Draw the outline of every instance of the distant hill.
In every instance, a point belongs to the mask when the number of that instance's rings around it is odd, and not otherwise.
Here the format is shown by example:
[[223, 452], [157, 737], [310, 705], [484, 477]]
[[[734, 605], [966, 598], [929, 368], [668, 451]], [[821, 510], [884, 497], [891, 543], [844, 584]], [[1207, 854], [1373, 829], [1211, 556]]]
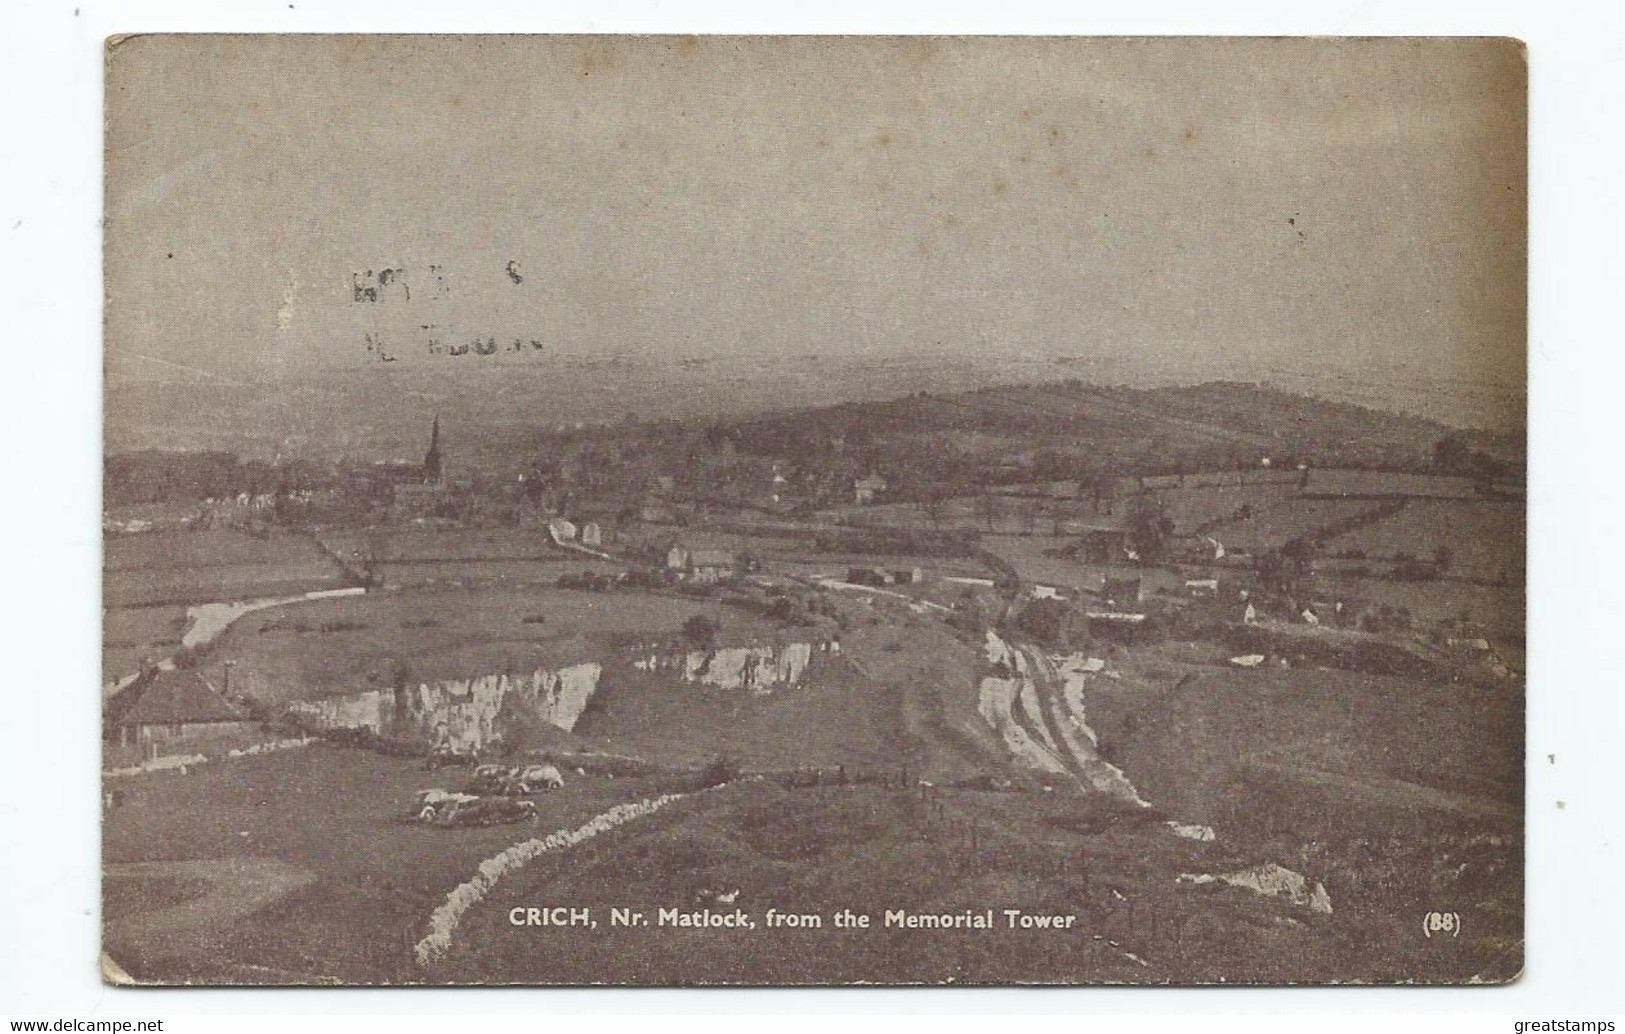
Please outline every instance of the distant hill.
[[[939, 465], [959, 460], [983, 464], [997, 456], [1044, 476], [1065, 477], [1077, 469], [1167, 472], [1258, 466], [1267, 458], [1277, 464], [1306, 460], [1318, 466], [1377, 466], [1424, 469], [1431, 463], [1433, 447], [1454, 429], [1427, 419], [1288, 393], [1259, 385], [1230, 382], [1146, 389], [1089, 386], [1077, 380], [1040, 385], [1004, 386], [951, 394], [922, 393], [886, 402], [857, 402], [745, 420], [737, 426], [741, 448], [773, 455], [802, 455], [822, 442], [837, 438], [850, 448], [886, 454], [896, 464], [906, 455], [914, 464]], [[1505, 450], [1521, 452], [1521, 441], [1497, 439]]]
[[[1523, 408], [1504, 398], [1415, 384], [1403, 388], [1374, 378], [1269, 379], [1292, 387], [1292, 393], [1231, 381], [1184, 387], [1154, 387], [1117, 365], [991, 353], [963, 356], [757, 356], [661, 361], [630, 355], [524, 357], [525, 361], [470, 356], [436, 365], [397, 363], [247, 383], [179, 374], [139, 375], [127, 364], [110, 366], [107, 377], [105, 442], [109, 454], [151, 449], [222, 450], [258, 458], [420, 459], [432, 415], [440, 413], [452, 458], [470, 462], [509, 456], [559, 426], [617, 421], [626, 417], [731, 420], [861, 402], [887, 402], [876, 412], [922, 422], [914, 400], [925, 391], [942, 407], [936, 426], [982, 411], [993, 421], [1027, 420], [1033, 427], [1055, 427], [1057, 417], [1073, 421], [1079, 429], [1106, 424], [1154, 438], [1158, 429], [1209, 442], [1230, 441], [1250, 451], [1263, 441], [1296, 441], [1305, 430], [1326, 445], [1344, 432], [1378, 432], [1383, 440], [1439, 437], [1441, 424], [1346, 404], [1380, 399], [1384, 408], [1427, 415], [1463, 428], [1520, 428]], [[1134, 385], [1077, 390], [1078, 381]]]

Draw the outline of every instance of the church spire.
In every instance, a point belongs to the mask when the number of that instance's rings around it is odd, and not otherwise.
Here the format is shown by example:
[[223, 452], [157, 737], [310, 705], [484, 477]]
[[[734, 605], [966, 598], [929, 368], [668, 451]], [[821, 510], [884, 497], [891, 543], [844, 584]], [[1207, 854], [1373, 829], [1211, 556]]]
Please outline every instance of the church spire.
[[423, 476], [425, 483], [432, 484], [438, 483], [442, 480], [443, 472], [443, 463], [440, 446], [440, 427], [437, 413], [434, 418], [431, 433], [431, 440], [423, 462]]

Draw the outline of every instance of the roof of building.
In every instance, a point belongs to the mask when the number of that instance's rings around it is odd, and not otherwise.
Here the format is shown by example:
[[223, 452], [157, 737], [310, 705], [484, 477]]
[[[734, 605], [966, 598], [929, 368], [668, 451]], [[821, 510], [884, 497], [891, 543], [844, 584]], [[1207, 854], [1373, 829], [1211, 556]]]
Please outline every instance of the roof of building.
[[135, 695], [128, 701], [121, 699], [124, 694], [110, 703], [111, 718], [119, 725], [157, 725], [241, 721], [248, 717], [244, 711], [221, 695], [199, 672], [190, 670], [161, 671], [146, 685], [136, 684], [125, 692]]

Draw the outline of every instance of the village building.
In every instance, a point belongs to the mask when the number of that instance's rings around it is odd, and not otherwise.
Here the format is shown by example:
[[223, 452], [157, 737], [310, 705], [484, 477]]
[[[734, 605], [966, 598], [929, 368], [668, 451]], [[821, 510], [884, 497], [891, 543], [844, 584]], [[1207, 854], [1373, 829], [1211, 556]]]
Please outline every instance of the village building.
[[391, 511], [395, 520], [409, 520], [430, 518], [440, 515], [447, 505], [448, 497], [438, 415], [435, 415], [432, 426], [430, 442], [416, 478], [393, 485]]
[[227, 699], [196, 670], [166, 670], [130, 686], [111, 700], [106, 710], [107, 733], [119, 746], [138, 748], [146, 758], [179, 749], [193, 749], [212, 740], [252, 733], [258, 728], [247, 713]]
[[444, 480], [444, 466], [440, 440], [440, 427], [437, 413], [432, 421], [431, 438], [422, 466], [422, 479], [425, 484], [437, 484]]
[[736, 558], [730, 553], [720, 550], [691, 550], [688, 554], [684, 575], [686, 580], [701, 584], [712, 584], [732, 577], [738, 569]]
[[1219, 582], [1217, 578], [1199, 578], [1197, 579], [1187, 579], [1184, 583], [1184, 587], [1190, 595], [1201, 597], [1212, 597], [1217, 595], [1219, 591]]
[[673, 544], [666, 551], [666, 568], [669, 574], [674, 575], [682, 580], [702, 584], [711, 584], [731, 578], [742, 570], [741, 562], [733, 553], [718, 549], [691, 549], [680, 544]]

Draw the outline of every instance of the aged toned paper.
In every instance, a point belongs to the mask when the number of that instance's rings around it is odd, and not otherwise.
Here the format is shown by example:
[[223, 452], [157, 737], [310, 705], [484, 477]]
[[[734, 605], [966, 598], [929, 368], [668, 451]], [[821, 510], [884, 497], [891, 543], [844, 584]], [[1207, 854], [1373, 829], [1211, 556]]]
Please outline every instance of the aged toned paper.
[[1510, 39], [1184, 39], [146, 35], [110, 40], [107, 49], [103, 768], [104, 974], [138, 984], [1443, 984], [1507, 982], [1523, 969], [1525, 302], [1525, 61]]

